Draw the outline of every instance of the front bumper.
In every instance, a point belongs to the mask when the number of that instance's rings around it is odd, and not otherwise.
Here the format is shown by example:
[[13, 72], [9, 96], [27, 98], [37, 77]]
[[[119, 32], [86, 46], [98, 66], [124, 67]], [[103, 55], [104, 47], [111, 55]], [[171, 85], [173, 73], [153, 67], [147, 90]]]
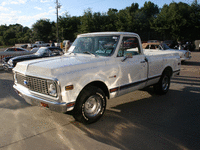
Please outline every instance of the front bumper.
[[54, 101], [49, 100], [45, 100], [45, 99], [38, 96], [33, 95], [28, 89], [20, 85], [15, 85], [14, 83], [13, 87], [19, 96], [20, 96], [25, 99], [26, 102], [32, 105], [41, 106], [45, 106], [42, 104], [44, 104], [49, 107], [46, 107], [53, 111], [62, 112], [66, 112], [72, 110], [73, 108], [71, 102], [69, 105], [69, 103]]
[[8, 64], [7, 63], [3, 63], [2, 65], [4, 70], [10, 71], [14, 68], [12, 67]]
[[183, 61], [190, 60], [192, 56], [188, 56], [190, 57], [184, 57], [180, 58], [182, 62]]

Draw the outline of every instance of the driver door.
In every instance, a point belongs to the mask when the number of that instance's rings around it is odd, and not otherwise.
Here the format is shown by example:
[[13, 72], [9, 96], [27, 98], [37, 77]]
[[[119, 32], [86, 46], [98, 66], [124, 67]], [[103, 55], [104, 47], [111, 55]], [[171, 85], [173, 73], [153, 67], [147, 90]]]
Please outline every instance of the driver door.
[[117, 60], [119, 65], [120, 79], [119, 95], [122, 95], [131, 92], [131, 91], [143, 88], [145, 86], [147, 79], [147, 62], [145, 61], [145, 57], [141, 52], [140, 48], [139, 44], [140, 45], [139, 41], [137, 37], [123, 37], [117, 56]]

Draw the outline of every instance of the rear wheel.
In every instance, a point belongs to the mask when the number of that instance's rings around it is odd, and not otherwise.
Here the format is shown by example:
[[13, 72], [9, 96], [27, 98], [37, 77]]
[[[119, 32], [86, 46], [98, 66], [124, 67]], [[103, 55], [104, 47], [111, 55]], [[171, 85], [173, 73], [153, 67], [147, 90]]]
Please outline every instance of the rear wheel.
[[154, 85], [154, 89], [157, 94], [166, 94], [168, 92], [170, 85], [170, 79], [171, 77], [169, 72], [165, 71], [162, 75], [158, 83]]
[[81, 92], [77, 99], [75, 107], [73, 111], [73, 115], [76, 120], [85, 124], [89, 124], [98, 121], [104, 113], [106, 108], [106, 97], [104, 93], [100, 88], [93, 86], [88, 86]]

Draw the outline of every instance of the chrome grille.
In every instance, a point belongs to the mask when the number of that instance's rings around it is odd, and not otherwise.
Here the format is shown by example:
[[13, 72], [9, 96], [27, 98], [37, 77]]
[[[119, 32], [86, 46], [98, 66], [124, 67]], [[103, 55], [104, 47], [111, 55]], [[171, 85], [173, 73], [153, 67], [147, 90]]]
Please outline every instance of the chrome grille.
[[33, 91], [38, 92], [43, 94], [47, 94], [48, 96], [47, 81], [48, 80], [39, 78], [29, 76], [25, 76], [17, 73], [16, 74], [17, 83], [22, 85]]
[[22, 84], [20, 85], [24, 85], [24, 81], [26, 80], [25, 76], [24, 76], [20, 74], [16, 74], [17, 83]]

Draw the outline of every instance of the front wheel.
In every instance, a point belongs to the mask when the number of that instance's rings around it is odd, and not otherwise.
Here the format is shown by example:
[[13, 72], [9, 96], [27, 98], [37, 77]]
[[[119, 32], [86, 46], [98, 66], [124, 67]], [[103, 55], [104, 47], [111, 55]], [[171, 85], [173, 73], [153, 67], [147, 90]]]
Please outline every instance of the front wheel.
[[104, 93], [100, 88], [93, 86], [89, 86], [83, 89], [83, 90], [78, 97], [76, 102], [75, 107], [73, 111], [73, 115], [76, 120], [85, 124], [89, 124], [98, 121], [104, 113], [106, 108], [106, 97]]
[[166, 72], [164, 72], [161, 77], [158, 83], [154, 85], [154, 89], [157, 94], [166, 94], [168, 92], [170, 85], [170, 74]]

